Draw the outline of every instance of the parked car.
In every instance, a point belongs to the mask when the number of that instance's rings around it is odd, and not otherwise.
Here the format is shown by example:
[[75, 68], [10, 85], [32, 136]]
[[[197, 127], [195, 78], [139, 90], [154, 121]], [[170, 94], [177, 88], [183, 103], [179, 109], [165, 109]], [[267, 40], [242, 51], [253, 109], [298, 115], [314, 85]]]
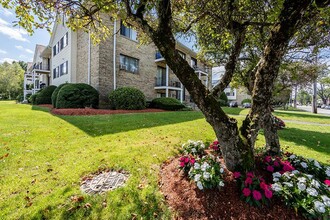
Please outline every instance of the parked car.
[[321, 107], [323, 109], [327, 106], [324, 104], [322, 104]]
[[238, 103], [234, 101], [233, 101], [229, 103], [229, 107], [238, 107]]
[[247, 108], [251, 108], [251, 103], [243, 103], [242, 107]]
[[327, 107], [326, 105], [324, 109], [326, 109], [330, 110], [330, 105], [327, 105]]

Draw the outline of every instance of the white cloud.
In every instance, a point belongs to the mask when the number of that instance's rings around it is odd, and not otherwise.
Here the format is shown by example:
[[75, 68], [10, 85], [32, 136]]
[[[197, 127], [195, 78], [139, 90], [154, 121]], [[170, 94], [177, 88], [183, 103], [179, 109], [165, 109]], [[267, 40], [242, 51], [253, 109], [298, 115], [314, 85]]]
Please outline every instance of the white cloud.
[[0, 49], [0, 54], [7, 54], [7, 51], [3, 50]]
[[0, 63], [9, 62], [7, 63], [12, 63], [14, 61], [18, 61], [16, 59], [8, 58], [2, 58], [4, 59], [0, 59]]
[[0, 9], [0, 14], [3, 14], [4, 16], [9, 17], [14, 15], [10, 10], [3, 8]]
[[35, 52], [29, 49], [25, 49], [26, 52], [31, 54], [35, 54], [33, 53]]
[[5, 35], [12, 39], [19, 40], [17, 41], [29, 42], [29, 40], [23, 36], [28, 34], [25, 30], [17, 28], [12, 27], [8, 22], [0, 18], [0, 33], [4, 34]]
[[25, 55], [22, 54], [20, 55], [19, 56], [20, 59], [25, 59], [23, 60], [30, 58]]
[[16, 45], [15, 47], [16, 49], [23, 50], [23, 46], [18, 46]]

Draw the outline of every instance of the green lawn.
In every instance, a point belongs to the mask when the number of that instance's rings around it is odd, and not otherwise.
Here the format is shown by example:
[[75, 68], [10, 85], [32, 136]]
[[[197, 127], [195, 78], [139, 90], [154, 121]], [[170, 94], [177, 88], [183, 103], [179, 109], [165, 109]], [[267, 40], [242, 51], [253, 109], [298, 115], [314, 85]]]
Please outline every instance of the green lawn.
[[[12, 102], [0, 102], [0, 157], [8, 153], [8, 157], [0, 159], [0, 219], [127, 219], [137, 216], [136, 219], [170, 219], [171, 215], [158, 188], [158, 179], [160, 164], [177, 154], [177, 149], [188, 139], [210, 141], [214, 140], [214, 133], [200, 112], [172, 112], [137, 114], [92, 116], [53, 116], [44, 108], [16, 104]], [[287, 128], [280, 131], [281, 143], [296, 153], [309, 157], [313, 157], [323, 162], [330, 164], [330, 129], [324, 126], [295, 124], [290, 122]], [[129, 172], [130, 176], [126, 186], [103, 195], [91, 196], [84, 195], [80, 191], [79, 187], [82, 176], [106, 167], [117, 169], [123, 169]], [[69, 199], [74, 195], [83, 195], [85, 199], [81, 204], [90, 203], [92, 208], [82, 208], [72, 209], [80, 205]], [[261, 135], [258, 142], [259, 147], [265, 144]], [[303, 122], [304, 117], [298, 119]], [[237, 119], [242, 120], [243, 116]]]

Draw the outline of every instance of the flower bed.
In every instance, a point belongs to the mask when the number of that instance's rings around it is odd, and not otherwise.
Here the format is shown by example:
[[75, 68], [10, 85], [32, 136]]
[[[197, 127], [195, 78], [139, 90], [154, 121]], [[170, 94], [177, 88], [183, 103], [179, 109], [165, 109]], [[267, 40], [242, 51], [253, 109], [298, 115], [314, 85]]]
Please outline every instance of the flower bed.
[[280, 157], [259, 154], [256, 158], [258, 169], [254, 172], [236, 172], [232, 173], [227, 170], [221, 162], [221, 147], [218, 141], [214, 141], [210, 146], [211, 151], [206, 151], [205, 144], [200, 141], [190, 141], [182, 146], [181, 151], [183, 155], [179, 160], [179, 167], [183, 172], [185, 178], [195, 184], [198, 190], [204, 191], [206, 189], [220, 189], [229, 184], [226, 180], [226, 176], [232, 176], [230, 182], [236, 181], [237, 189], [241, 199], [252, 206], [266, 206], [269, 208], [274, 205], [274, 199], [277, 200], [299, 212], [305, 217], [312, 218], [326, 217], [330, 215], [330, 167], [324, 165], [313, 159], [306, 159], [302, 157], [287, 153]]

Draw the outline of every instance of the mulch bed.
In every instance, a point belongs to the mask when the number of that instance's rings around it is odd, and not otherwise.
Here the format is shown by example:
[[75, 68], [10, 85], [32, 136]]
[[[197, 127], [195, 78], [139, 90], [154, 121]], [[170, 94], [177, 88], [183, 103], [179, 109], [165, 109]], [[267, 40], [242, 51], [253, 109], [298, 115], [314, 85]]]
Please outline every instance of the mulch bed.
[[159, 109], [155, 109], [149, 108], [141, 110], [115, 110], [103, 109], [83, 108], [62, 109], [54, 109], [52, 105], [42, 104], [44, 105], [38, 105], [38, 106], [50, 108], [51, 109], [51, 113], [57, 115], [98, 115], [117, 114], [121, 114], [138, 113], [157, 112], [165, 112], [165, 110]]
[[294, 210], [287, 207], [280, 201], [272, 198], [272, 204], [268, 207], [257, 208], [249, 205], [240, 199], [239, 191], [232, 175], [228, 170], [226, 170], [225, 185], [221, 190], [208, 190], [200, 191], [193, 182], [190, 182], [178, 168], [178, 158], [176, 158], [163, 164], [160, 176], [160, 188], [167, 202], [174, 214], [174, 218], [182, 220], [187, 219], [197, 219], [201, 220], [210, 219], [276, 219], [281, 220], [288, 219], [305, 219], [301, 216], [296, 214]]

